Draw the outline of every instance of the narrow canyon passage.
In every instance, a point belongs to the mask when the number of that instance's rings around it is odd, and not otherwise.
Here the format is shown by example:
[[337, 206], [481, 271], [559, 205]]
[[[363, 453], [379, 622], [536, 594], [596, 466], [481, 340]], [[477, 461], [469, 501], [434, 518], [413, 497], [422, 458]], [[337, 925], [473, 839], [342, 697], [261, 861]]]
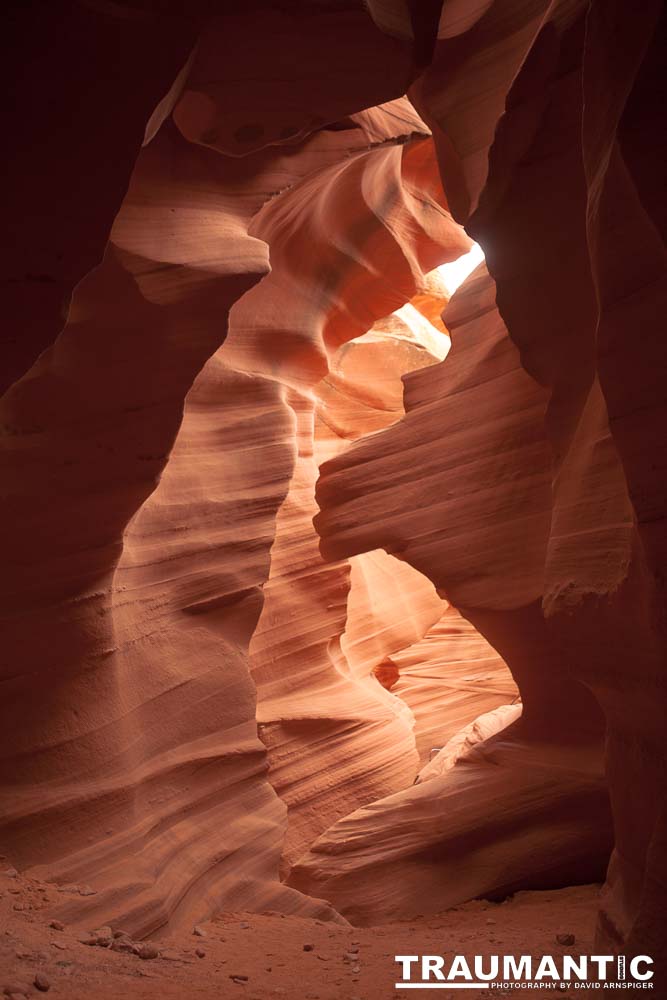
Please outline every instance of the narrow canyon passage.
[[[665, 743], [665, 384], [664, 110], [659, 0], [631, 8], [620, 0], [254, 2], [234, 10], [215, 3], [73, 0], [12, 13], [11, 198], [3, 266], [8, 333], [2, 338], [1, 471], [0, 889], [0, 990], [20, 998], [43, 988], [24, 978], [25, 962], [67, 998], [119, 995], [131, 975], [130, 996], [232, 995], [376, 999], [394, 996], [392, 950], [445, 932], [463, 953], [523, 946], [536, 958], [554, 942], [577, 953], [651, 957], [656, 996], [667, 996]], [[265, 978], [279, 968], [271, 936], [284, 937], [292, 979]], [[330, 964], [333, 946], [347, 956], [343, 973]], [[323, 965], [320, 984], [300, 946]]]

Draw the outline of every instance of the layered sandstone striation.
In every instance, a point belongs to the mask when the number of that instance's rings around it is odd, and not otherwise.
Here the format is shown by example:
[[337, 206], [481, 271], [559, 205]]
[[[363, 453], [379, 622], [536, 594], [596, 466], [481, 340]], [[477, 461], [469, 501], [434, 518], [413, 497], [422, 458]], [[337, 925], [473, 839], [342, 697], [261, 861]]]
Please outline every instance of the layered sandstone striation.
[[[321, 563], [312, 524], [315, 470], [306, 426], [304, 463], [297, 458], [294, 414], [312, 384], [327, 372], [327, 351], [368, 329], [375, 320], [427, 287], [424, 274], [471, 243], [446, 210], [428, 132], [405, 100], [363, 113], [360, 93], [351, 120], [334, 129], [310, 130], [297, 147], [272, 144], [243, 160], [191, 139], [187, 99], [140, 153], [102, 261], [77, 287], [63, 333], [3, 398], [7, 565], [3, 605], [9, 668], [2, 705], [3, 845], [16, 864], [63, 887], [60, 917], [89, 924], [120, 923], [138, 936], [193, 922], [225, 907], [267, 907], [336, 917], [331, 908], [281, 885], [277, 878], [287, 822], [287, 810], [268, 779], [266, 754], [256, 724], [289, 723], [290, 692], [302, 682], [304, 703], [310, 693], [297, 672], [258, 714], [247, 649], [259, 618], [276, 532], [296, 502], [297, 522], [283, 539], [289, 561], [300, 548], [300, 530], [322, 581], [319, 666], [330, 685], [329, 641], [344, 630], [344, 607], [332, 609], [328, 587], [344, 598], [346, 581]], [[417, 764], [407, 708], [377, 685], [346, 683], [343, 676], [322, 708], [296, 712], [349, 734], [360, 758], [375, 752], [379, 779], [366, 796], [382, 795], [412, 779]], [[333, 785], [330, 802], [308, 838], [359, 803], [345, 773]], [[290, 335], [289, 325], [306, 301], [328, 253], [329, 283]], [[322, 250], [307, 281], [291, 270], [316, 241]], [[269, 244], [273, 269], [258, 300], [244, 294], [269, 272]], [[351, 253], [342, 243], [355, 218], [362, 222]], [[54, 679], [35, 697], [35, 673]], [[233, 304], [229, 353], [220, 353]], [[297, 500], [300, 476], [308, 489], [305, 508]], [[383, 763], [379, 749], [396, 744], [392, 758]], [[280, 543], [276, 546], [274, 580], [280, 576]], [[17, 735], [11, 721], [20, 712], [24, 721]], [[305, 628], [295, 637], [301, 649], [309, 636]], [[311, 738], [300, 749], [303, 770]], [[383, 73], [382, 86], [402, 88]]]
[[[665, 957], [665, 485], [667, 471], [655, 443], [664, 438], [666, 349], [659, 320], [665, 310], [664, 169], [655, 149], [663, 126], [661, 5], [610, 0], [408, 3], [250, 5], [241, 12], [147, 1], [134, 4], [78, 3], [11, 14], [10, 202], [3, 272], [8, 333], [2, 341], [2, 668], [0, 699], [0, 848], [20, 870], [57, 883], [68, 923], [120, 923], [137, 937], [181, 929], [222, 909], [271, 909], [369, 922], [436, 911], [472, 897], [602, 878], [613, 845], [598, 927], [601, 946]], [[487, 259], [449, 301], [429, 274], [465, 253], [475, 238]]]
[[[478, 717], [519, 700], [517, 687], [503, 659], [479, 632], [453, 606], [447, 606], [439, 620], [416, 642], [392, 655], [390, 659], [397, 672], [397, 680], [390, 690], [409, 705], [414, 715], [417, 747], [422, 764], [427, 762], [433, 750], [440, 749]], [[520, 705], [515, 713], [520, 715]]]
[[[436, 647], [449, 667], [422, 659], [429, 635], [393, 660], [414, 667], [391, 688], [412, 700], [422, 724], [422, 757], [434, 726], [446, 742], [476, 716], [510, 702], [517, 693], [496, 650], [504, 656], [520, 692], [524, 709], [508, 730], [458, 756], [442, 775], [350, 815], [323, 835], [293, 869], [289, 884], [322, 893], [350, 918], [366, 922], [442, 909], [472, 895], [510, 891], [519, 870], [533, 884], [600, 876], [610, 849], [599, 710], [589, 692], [570, 675], [549, 635], [539, 605], [551, 515], [550, 456], [544, 429], [547, 393], [525, 370], [495, 304], [495, 286], [482, 264], [454, 295], [443, 316], [453, 344], [445, 361], [405, 376], [406, 417], [383, 431], [360, 440], [323, 466], [317, 492], [321, 511], [316, 521], [325, 555], [340, 557], [382, 547], [433, 580], [440, 595], [456, 604], [468, 621], [462, 636], [463, 662], [456, 666], [456, 644], [442, 636]], [[419, 683], [434, 669], [448, 695], [442, 715], [420, 707]], [[470, 873], [457, 881], [442, 872], [445, 857], [459, 868], [470, 849]], [[555, 860], [545, 822], [547, 813], [559, 830], [563, 851]], [[454, 613], [439, 620], [440, 628], [453, 630]], [[426, 698], [438, 698], [431, 675]], [[447, 448], [442, 447], [441, 427], [447, 427]], [[407, 453], [415, 459], [408, 471], [403, 460]], [[399, 863], [403, 876], [398, 884], [394, 874]]]
[[[220, 355], [229, 364], [261, 376], [280, 386], [295, 429], [296, 454], [289, 490], [277, 516], [263, 610], [250, 646], [250, 669], [257, 688], [257, 719], [260, 735], [267, 748], [271, 783], [288, 807], [289, 824], [283, 855], [285, 869], [299, 857], [322, 831], [358, 806], [412, 784], [418, 765], [410, 709], [375, 680], [370, 663], [364, 668], [347, 652], [348, 628], [370, 605], [370, 597], [353, 588], [349, 561], [324, 562], [313, 522], [318, 461], [340, 448], [341, 443], [397, 419], [402, 411], [400, 374], [436, 360], [448, 343], [414, 306], [408, 318], [373, 323], [418, 291], [425, 299], [432, 298], [434, 281], [425, 277], [438, 260], [453, 259], [471, 244], [436, 198], [441, 196], [432, 144], [420, 139], [412, 144], [376, 149], [353, 160], [331, 166], [265, 207], [251, 229], [271, 246], [272, 273], [234, 308], [231, 333]], [[416, 605], [404, 609], [404, 628], [398, 646], [382, 637], [377, 662], [420, 637], [442, 608], [429, 582], [418, 577]], [[405, 604], [400, 589], [387, 594], [380, 588], [372, 601], [386, 600], [381, 617], [391, 616]], [[315, 239], [321, 244], [318, 257], [307, 255]], [[378, 170], [386, 177], [383, 188], [372, 182]], [[313, 266], [312, 280], [303, 280], [306, 266]], [[312, 294], [322, 272], [328, 277]]]
[[[319, 489], [323, 549], [333, 558], [383, 546], [426, 573], [505, 658], [518, 684], [525, 708], [516, 726], [529, 763], [531, 747], [545, 738], [550, 746], [578, 747], [577, 764], [595, 760], [604, 710], [616, 843], [599, 929], [607, 946], [665, 952], [654, 918], [661, 896], [662, 793], [656, 783], [665, 747], [652, 724], [659, 703], [665, 636], [660, 565], [664, 475], [659, 463], [648, 474], [645, 443], [662, 420], [656, 387], [665, 356], [651, 332], [628, 361], [622, 346], [647, 314], [660, 312], [664, 294], [664, 257], [653, 167], [646, 139], [659, 114], [655, 95], [658, 5], [648, 4], [638, 19], [620, 5], [527, 4], [510, 12], [487, 2], [466, 13], [456, 4], [444, 8], [432, 63], [412, 89], [413, 100], [434, 132], [445, 189], [454, 214], [483, 245], [494, 281], [484, 293], [479, 275], [468, 283], [445, 317], [455, 345], [445, 364], [406, 380], [406, 420], [326, 466]], [[343, 855], [369, 883], [384, 862], [382, 850], [365, 851], [363, 837], [387, 818], [358, 814], [317, 842], [293, 882], [333, 886], [329, 895], [354, 908], [346, 894]], [[436, 452], [435, 426], [457, 427], [453, 403], [468, 414], [465, 436], [450, 438], [447, 459]], [[599, 763], [596, 790], [581, 815], [583, 848], [600, 785]], [[420, 459], [416, 482], [404, 476], [403, 456], [409, 452]], [[503, 320], [494, 339], [489, 324], [495, 301]], [[464, 771], [458, 763], [442, 780], [453, 784]], [[641, 261], [631, 253], [632, 232], [642, 245]], [[425, 846], [415, 828], [414, 857]], [[495, 88], [473, 85], [493, 74]], [[564, 787], [580, 779], [563, 771]], [[602, 838], [597, 845], [599, 864], [606, 849]], [[520, 766], [511, 781], [518, 790]], [[619, 40], [628, 32], [627, 52]]]

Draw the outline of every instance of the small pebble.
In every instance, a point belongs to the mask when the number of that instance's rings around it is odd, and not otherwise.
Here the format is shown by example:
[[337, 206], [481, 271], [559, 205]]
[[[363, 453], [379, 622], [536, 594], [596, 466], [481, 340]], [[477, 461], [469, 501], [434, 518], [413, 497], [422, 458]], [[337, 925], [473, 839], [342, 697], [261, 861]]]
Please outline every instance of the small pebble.
[[198, 947], [195, 951], [196, 958], [197, 957], [201, 959], [202, 959], [206, 957], [206, 953], [203, 949], [199, 948]]
[[89, 886], [85, 885], [80, 887], [78, 891], [80, 896], [91, 896], [96, 894], [96, 890], [95, 890]]
[[160, 958], [169, 961], [183, 961], [182, 957], [179, 953], [169, 949], [165, 949], [160, 952]]
[[9, 868], [4, 871], [4, 875], [11, 878], [16, 878], [18, 875], [18, 871], [14, 868]]
[[110, 947], [113, 941], [113, 932], [111, 926], [103, 926], [92, 933], [96, 944], [101, 947]]
[[159, 952], [157, 947], [150, 943], [144, 943], [139, 947], [138, 952], [139, 958], [143, 960], [151, 960], [159, 957]]
[[360, 966], [357, 965], [352, 967], [352, 970], [351, 970], [353, 974], [358, 974], [362, 971], [361, 970]]
[[315, 949], [314, 948], [313, 944], [307, 943], [303, 945], [303, 951], [306, 952], [311, 952]]
[[206, 937], [207, 935], [206, 931], [200, 926], [196, 925], [193, 929], [193, 935], [200, 937]]
[[556, 934], [556, 939], [557, 943], [565, 946], [569, 946], [574, 945], [575, 941], [575, 935], [571, 933]]
[[62, 931], [65, 929], [65, 925], [61, 921], [57, 920], [52, 920], [49, 926], [55, 930]]
[[229, 977], [231, 980], [239, 982], [248, 982], [248, 976], [243, 974], [230, 974]]
[[41, 992], [49, 992], [51, 984], [49, 980], [43, 973], [39, 972], [34, 976], [34, 986]]
[[246, 921], [242, 921], [241, 923], [240, 921], [239, 927], [242, 929], [248, 929], [250, 928], [250, 924]]

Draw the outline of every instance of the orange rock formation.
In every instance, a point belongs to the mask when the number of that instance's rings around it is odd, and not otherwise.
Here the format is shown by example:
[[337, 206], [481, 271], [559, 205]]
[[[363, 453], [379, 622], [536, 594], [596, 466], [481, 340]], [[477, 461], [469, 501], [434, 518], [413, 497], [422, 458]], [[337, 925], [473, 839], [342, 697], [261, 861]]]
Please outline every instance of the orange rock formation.
[[[50, 8], [27, 5], [10, 16], [9, 190], [3, 270], [8, 316], [2, 347], [2, 659], [0, 710], [0, 851], [21, 871], [61, 888], [60, 916], [79, 926], [119, 923], [136, 936], [163, 935], [225, 910], [272, 910], [366, 923], [439, 911], [470, 898], [606, 878], [598, 924], [598, 945], [655, 956], [657, 976], [665, 975], [665, 549], [665, 337], [664, 168], [659, 153], [664, 106], [659, 0], [507, 0], [260, 5], [230, 13], [223, 4], [84, 1]], [[433, 269], [464, 254], [475, 239], [487, 257], [448, 302]]]

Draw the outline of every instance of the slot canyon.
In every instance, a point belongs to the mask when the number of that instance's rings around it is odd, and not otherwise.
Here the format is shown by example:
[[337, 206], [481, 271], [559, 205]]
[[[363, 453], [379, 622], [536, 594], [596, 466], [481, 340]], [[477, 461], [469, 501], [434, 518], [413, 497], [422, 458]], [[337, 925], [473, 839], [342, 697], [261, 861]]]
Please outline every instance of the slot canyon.
[[[667, 999], [667, 468], [664, 13], [660, 0], [188, 0], [27, 0], [6, 14], [6, 186], [2, 360], [2, 661], [0, 711], [0, 991], [15, 1000], [49, 990], [54, 997], [392, 1000], [401, 996], [395, 954], [651, 956], [653, 997]], [[480, 997], [515, 995], [487, 983]]]

